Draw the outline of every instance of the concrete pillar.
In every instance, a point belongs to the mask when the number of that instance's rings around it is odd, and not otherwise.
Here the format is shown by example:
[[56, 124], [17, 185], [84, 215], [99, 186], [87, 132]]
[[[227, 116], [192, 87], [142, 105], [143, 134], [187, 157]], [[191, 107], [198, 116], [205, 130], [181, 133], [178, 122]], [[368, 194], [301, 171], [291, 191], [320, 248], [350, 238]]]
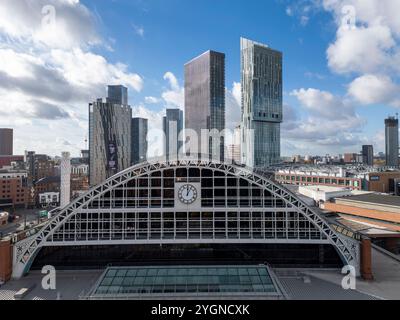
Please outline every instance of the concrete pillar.
[[66, 206], [70, 203], [70, 190], [71, 170], [71, 166], [70, 153], [66, 152], [62, 152], [61, 167], [61, 177], [60, 198], [60, 208], [64, 208]]
[[0, 281], [6, 282], [7, 281], [11, 279], [12, 269], [12, 249], [11, 240], [10, 238], [6, 238], [2, 240], [0, 240]]
[[360, 250], [361, 254], [361, 275], [363, 279], [368, 280], [373, 280], [372, 267], [372, 257], [371, 240], [368, 238], [363, 238], [361, 242], [361, 246]]

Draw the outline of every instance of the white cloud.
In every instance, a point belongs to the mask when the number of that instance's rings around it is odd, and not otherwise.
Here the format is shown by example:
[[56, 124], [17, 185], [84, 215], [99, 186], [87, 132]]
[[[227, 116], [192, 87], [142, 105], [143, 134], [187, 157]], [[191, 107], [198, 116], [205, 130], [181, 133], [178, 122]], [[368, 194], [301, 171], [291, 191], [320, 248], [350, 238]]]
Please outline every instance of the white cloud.
[[338, 28], [335, 42], [330, 45], [327, 51], [328, 63], [332, 70], [339, 73], [347, 73], [351, 72], [362, 73], [368, 73], [386, 70], [399, 71], [399, 57], [400, 47], [399, 43], [400, 29], [400, 19], [398, 19], [398, 13], [400, 9], [400, 2], [397, 0], [387, 0], [383, 1], [369, 0], [323, 0], [322, 5], [325, 10], [332, 12], [335, 18]]
[[357, 27], [353, 30], [346, 27], [340, 27], [337, 32], [337, 38], [335, 42], [328, 47], [327, 51], [328, 64], [332, 71], [339, 73], [344, 73], [355, 72], [359, 73], [370, 72], [374, 72], [382, 68], [390, 68], [392, 64], [390, 51], [396, 46], [390, 28], [377, 22], [367, 27]]
[[226, 112], [225, 111], [226, 117], [226, 128], [230, 130], [234, 130], [241, 121], [241, 84], [237, 82], [234, 82], [231, 89], [226, 88], [225, 94]]
[[348, 90], [349, 95], [357, 101], [362, 104], [368, 105], [371, 104], [386, 104], [390, 105], [394, 107], [400, 107], [400, 86], [394, 83], [389, 77], [384, 75], [379, 75], [367, 74], [357, 78], [350, 83]]
[[33, 1], [27, 0], [2, 0], [0, 4], [0, 32], [7, 36], [10, 40], [22, 42], [30, 42], [37, 46], [47, 46], [53, 48], [61, 48], [65, 49], [85, 45], [99, 44], [102, 42], [96, 31], [95, 18], [92, 14], [85, 6], [74, 0], [37, 0]]
[[136, 34], [143, 38], [144, 36], [145, 31], [143, 27], [141, 26], [139, 26], [133, 25], [134, 30]]
[[166, 102], [167, 106], [173, 107], [177, 107], [181, 109], [185, 108], [184, 107], [184, 88], [180, 86], [178, 81], [175, 75], [171, 72], [166, 72], [164, 76], [164, 80], [168, 81], [170, 88], [166, 89], [162, 94], [162, 99]]
[[145, 103], [148, 104], [157, 104], [161, 102], [162, 101], [158, 98], [150, 96], [146, 96], [145, 99]]
[[[24, 149], [33, 149], [39, 152], [55, 154], [68, 147], [75, 148], [74, 155], [79, 148], [85, 148], [84, 139], [87, 134], [87, 104], [96, 98], [104, 96], [107, 84], [123, 84], [136, 91], [142, 91], [143, 79], [137, 74], [129, 71], [124, 63], [111, 63], [99, 54], [91, 52], [94, 45], [106, 45], [96, 31], [96, 16], [77, 0], [2, 0], [0, 4], [0, 97], [2, 104], [0, 122], [14, 128], [16, 152], [22, 153]], [[54, 24], [46, 22], [52, 8], [47, 5], [55, 7]], [[70, 142], [66, 146], [65, 141]]]
[[335, 147], [335, 151], [338, 152], [348, 147], [354, 147], [360, 145], [363, 141], [362, 129], [365, 124], [365, 120], [355, 113], [355, 109], [344, 99], [329, 92], [312, 88], [302, 89], [292, 91], [291, 95], [296, 97], [302, 107], [308, 111], [308, 115], [303, 113], [301, 117], [292, 106], [284, 103], [284, 121], [282, 125], [282, 134], [283, 140], [296, 147], [296, 150], [304, 149], [309, 151], [304, 153], [322, 152], [326, 152], [327, 147]]
[[312, 115], [320, 117], [325, 117], [329, 119], [333, 118], [338, 119], [342, 119], [352, 117], [356, 114], [353, 107], [348, 105], [339, 97], [335, 96], [331, 93], [326, 91], [322, 91], [318, 89], [310, 88], [306, 89], [302, 88], [298, 90], [294, 90], [289, 94], [296, 97], [302, 105], [304, 107], [311, 112]]

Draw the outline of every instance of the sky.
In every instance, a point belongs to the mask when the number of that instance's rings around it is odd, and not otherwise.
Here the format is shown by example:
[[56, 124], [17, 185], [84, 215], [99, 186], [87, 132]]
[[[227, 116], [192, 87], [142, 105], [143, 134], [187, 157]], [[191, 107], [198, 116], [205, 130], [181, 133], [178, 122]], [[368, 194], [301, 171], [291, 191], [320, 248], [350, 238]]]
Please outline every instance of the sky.
[[55, 156], [69, 150], [75, 156], [85, 147], [88, 134], [88, 103], [106, 95], [106, 85], [121, 84], [128, 86], [130, 103], [134, 116], [148, 117], [150, 129], [159, 129], [166, 108], [184, 108], [183, 65], [208, 49], [226, 53], [226, 127], [233, 129], [240, 121], [240, 36], [250, 38], [283, 52], [284, 118], [281, 129], [282, 155], [322, 155], [361, 151], [361, 144], [373, 144], [376, 152], [384, 151], [384, 119], [389, 115], [396, 115], [400, 106], [400, 19], [400, 1], [394, 0], [122, 0], [1, 0], [0, 6], [0, 127], [14, 127], [14, 154], [22, 154], [26, 149]]

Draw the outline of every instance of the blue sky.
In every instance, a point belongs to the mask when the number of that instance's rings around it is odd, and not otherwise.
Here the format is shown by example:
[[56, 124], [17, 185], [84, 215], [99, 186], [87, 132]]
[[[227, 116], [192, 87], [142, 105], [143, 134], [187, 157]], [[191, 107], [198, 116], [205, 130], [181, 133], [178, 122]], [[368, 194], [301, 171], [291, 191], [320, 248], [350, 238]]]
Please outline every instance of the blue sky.
[[[152, 122], [151, 127], [159, 128], [161, 117], [166, 107], [183, 107], [183, 64], [209, 48], [226, 53], [227, 118], [230, 125], [239, 121], [240, 63], [239, 38], [243, 36], [266, 44], [284, 53], [284, 122], [282, 126], [282, 155], [358, 152], [363, 144], [374, 144], [376, 152], [383, 151], [383, 121], [387, 115], [396, 113], [400, 104], [398, 77], [400, 57], [399, 42], [400, 26], [393, 12], [400, 6], [397, 0], [386, 0], [379, 6], [372, 0], [286, 0], [200, 0], [57, 0], [41, 1], [23, 0], [17, 5], [13, 0], [4, 0], [2, 4], [4, 17], [0, 17], [1, 55], [16, 62], [9, 64], [16, 69], [0, 64], [0, 70], [15, 78], [15, 93], [4, 93], [2, 98], [14, 113], [13, 117], [4, 110], [0, 125], [14, 127], [17, 153], [30, 149], [55, 154], [67, 149], [75, 154], [84, 146], [84, 138], [87, 134], [87, 103], [98, 96], [105, 96], [105, 84], [118, 82], [127, 85], [135, 115], [146, 116]], [[36, 92], [24, 85], [25, 73], [19, 80], [15, 71], [22, 66], [34, 70], [43, 68], [42, 72], [33, 71], [29, 76], [50, 86], [51, 96], [38, 88]], [[47, 3], [56, 7], [57, 35], [49, 33], [40, 22], [43, 16], [41, 10]], [[354, 26], [350, 18], [349, 29], [343, 28], [343, 18], [354, 14]], [[27, 102], [32, 105], [28, 112], [22, 112], [22, 104]], [[60, 95], [64, 84], [69, 89], [67, 97]], [[7, 16], [7, 10], [14, 13], [14, 25]], [[6, 85], [0, 82], [0, 97]], [[57, 87], [45, 77], [56, 79]], [[47, 137], [50, 129], [54, 132], [51, 138]]]

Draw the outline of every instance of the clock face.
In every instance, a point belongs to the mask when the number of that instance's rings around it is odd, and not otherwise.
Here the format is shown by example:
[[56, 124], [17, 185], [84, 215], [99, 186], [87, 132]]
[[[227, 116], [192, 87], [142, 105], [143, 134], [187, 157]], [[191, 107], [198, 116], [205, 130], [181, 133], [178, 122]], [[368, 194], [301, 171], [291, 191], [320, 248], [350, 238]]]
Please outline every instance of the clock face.
[[188, 204], [193, 204], [196, 200], [198, 195], [197, 192], [196, 188], [192, 185], [191, 184], [187, 184], [182, 186], [181, 186], [178, 191], [178, 196], [180, 201], [185, 204], [190, 205]]

